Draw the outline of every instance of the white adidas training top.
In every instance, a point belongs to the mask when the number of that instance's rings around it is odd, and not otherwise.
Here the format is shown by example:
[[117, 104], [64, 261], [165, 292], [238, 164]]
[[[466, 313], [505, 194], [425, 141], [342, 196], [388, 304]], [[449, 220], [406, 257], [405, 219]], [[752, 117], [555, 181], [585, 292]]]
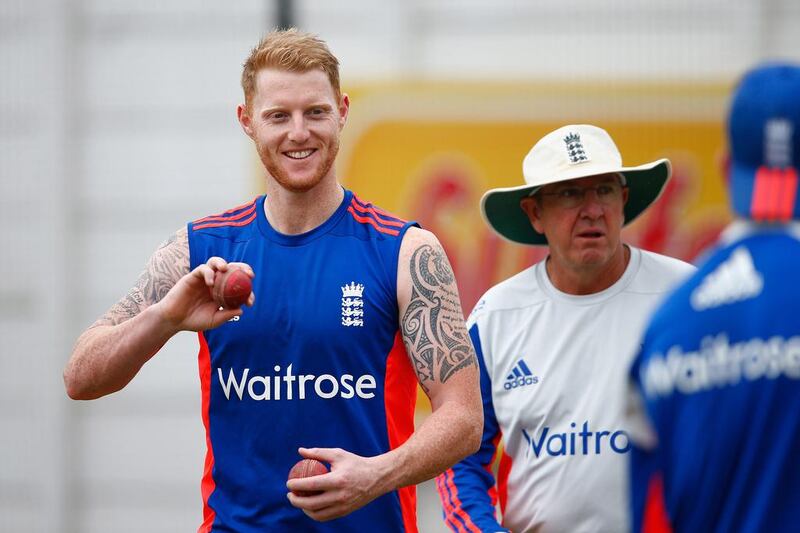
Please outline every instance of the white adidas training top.
[[[490, 289], [475, 308], [468, 322], [474, 341], [477, 336], [490, 383], [492, 405], [510, 463], [506, 479], [502, 467], [498, 482], [505, 510], [503, 526], [515, 532], [528, 531], [556, 532], [625, 531], [629, 528], [627, 463], [626, 454], [630, 446], [623, 422], [628, 369], [638, 347], [642, 330], [654, 307], [674, 284], [688, 276], [695, 268], [685, 262], [631, 247], [630, 262], [622, 277], [611, 287], [594, 295], [576, 296], [561, 292], [552, 285], [541, 262]], [[451, 500], [459, 504], [447, 511], [465, 522], [481, 502], [470, 502], [470, 491], [478, 481], [468, 468], [455, 467]], [[484, 433], [484, 452], [496, 435]]]

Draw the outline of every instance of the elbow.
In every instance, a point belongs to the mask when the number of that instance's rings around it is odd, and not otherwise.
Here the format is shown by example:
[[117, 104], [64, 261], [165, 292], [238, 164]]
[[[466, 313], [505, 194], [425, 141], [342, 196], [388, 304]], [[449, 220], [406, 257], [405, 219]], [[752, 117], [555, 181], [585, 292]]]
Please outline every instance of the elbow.
[[481, 445], [484, 425], [483, 422], [483, 414], [481, 409], [479, 416], [475, 417], [471, 420], [469, 437], [465, 441], [468, 446], [468, 451], [467, 455], [471, 455], [479, 451]]
[[92, 400], [100, 397], [100, 395], [94, 394], [84, 388], [74, 385], [69, 384], [65, 384], [66, 393], [69, 398], [73, 400]]
[[76, 382], [71, 376], [69, 372], [69, 369], [65, 369], [63, 373], [63, 380], [66, 392], [68, 397], [73, 400], [80, 400], [85, 399], [83, 396], [83, 392]]
[[484, 428], [484, 414], [482, 402], [476, 400], [463, 405], [461, 421], [462, 426], [462, 436], [461, 440], [462, 446], [462, 451], [465, 457], [472, 455], [479, 451], [482, 443]]
[[484, 411], [480, 393], [470, 407], [468, 420], [469, 430], [468, 438], [464, 440], [468, 443], [470, 455], [476, 453], [480, 448], [482, 443], [484, 430]]
[[73, 400], [88, 400], [96, 398], [94, 397], [83, 383], [75, 377], [69, 366], [64, 371], [62, 376], [66, 392], [68, 397]]
[[477, 410], [467, 410], [462, 420], [462, 433], [459, 442], [461, 443], [460, 450], [462, 455], [462, 459], [476, 453], [480, 448], [482, 440], [484, 426], [483, 421], [483, 412], [481, 408]]
[[66, 393], [69, 398], [73, 400], [87, 400], [94, 399], [100, 396], [94, 390], [93, 373], [88, 370], [92, 368], [87, 364], [86, 351], [85, 347], [90, 329], [85, 332], [79, 338], [62, 373], [62, 377]]

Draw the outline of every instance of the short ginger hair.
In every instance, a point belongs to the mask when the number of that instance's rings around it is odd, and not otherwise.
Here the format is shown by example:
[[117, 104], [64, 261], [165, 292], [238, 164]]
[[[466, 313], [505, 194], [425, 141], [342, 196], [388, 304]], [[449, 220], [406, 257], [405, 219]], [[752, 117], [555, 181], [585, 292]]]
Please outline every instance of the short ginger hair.
[[275, 68], [292, 72], [305, 72], [316, 69], [322, 70], [327, 76], [333, 89], [337, 101], [341, 99], [341, 94], [339, 72], [339, 61], [331, 52], [326, 43], [317, 36], [313, 34], [301, 31], [296, 28], [281, 30], [273, 30], [262, 38], [257, 46], [252, 51], [243, 66], [241, 82], [245, 98], [245, 105], [249, 109], [252, 98], [255, 92], [256, 76], [259, 70], [266, 68]]

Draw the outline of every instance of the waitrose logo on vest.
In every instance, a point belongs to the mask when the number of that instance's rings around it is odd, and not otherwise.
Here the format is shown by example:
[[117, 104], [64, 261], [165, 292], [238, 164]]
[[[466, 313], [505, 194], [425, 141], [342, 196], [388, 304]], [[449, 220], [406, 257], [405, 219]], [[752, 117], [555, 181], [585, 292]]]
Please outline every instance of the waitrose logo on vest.
[[575, 422], [570, 423], [570, 431], [558, 432], [546, 426], [537, 434], [530, 434], [525, 429], [521, 430], [527, 444], [526, 454], [532, 451], [537, 458], [543, 455], [552, 456], [598, 455], [610, 452], [621, 454], [628, 452], [631, 447], [627, 433], [622, 430], [611, 431], [603, 430], [591, 430], [588, 421], [584, 421], [580, 430]]
[[349, 399], [356, 397], [369, 400], [375, 396], [376, 382], [374, 376], [367, 374], [356, 377], [350, 374], [336, 376], [329, 374], [316, 375], [312, 374], [293, 374], [291, 363], [282, 373], [279, 365], [274, 366], [275, 375], [259, 375], [250, 373], [250, 369], [246, 368], [239, 372], [229, 369], [226, 378], [222, 368], [217, 369], [218, 380], [226, 399], [237, 398], [242, 401], [246, 396], [255, 401], [276, 400], [303, 400], [310, 396], [315, 396], [324, 399], [340, 398]]

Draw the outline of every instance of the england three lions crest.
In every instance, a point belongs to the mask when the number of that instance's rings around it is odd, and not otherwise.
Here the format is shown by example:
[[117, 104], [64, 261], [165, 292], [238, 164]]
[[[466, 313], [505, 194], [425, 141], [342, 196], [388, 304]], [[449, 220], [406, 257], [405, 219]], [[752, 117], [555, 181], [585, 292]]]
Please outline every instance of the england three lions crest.
[[341, 325], [349, 327], [363, 327], [364, 308], [363, 299], [364, 285], [352, 282], [341, 287], [342, 292], [341, 307]]
[[567, 149], [567, 155], [571, 164], [576, 164], [589, 161], [589, 157], [586, 153], [579, 134], [575, 133], [570, 133], [563, 139]]

